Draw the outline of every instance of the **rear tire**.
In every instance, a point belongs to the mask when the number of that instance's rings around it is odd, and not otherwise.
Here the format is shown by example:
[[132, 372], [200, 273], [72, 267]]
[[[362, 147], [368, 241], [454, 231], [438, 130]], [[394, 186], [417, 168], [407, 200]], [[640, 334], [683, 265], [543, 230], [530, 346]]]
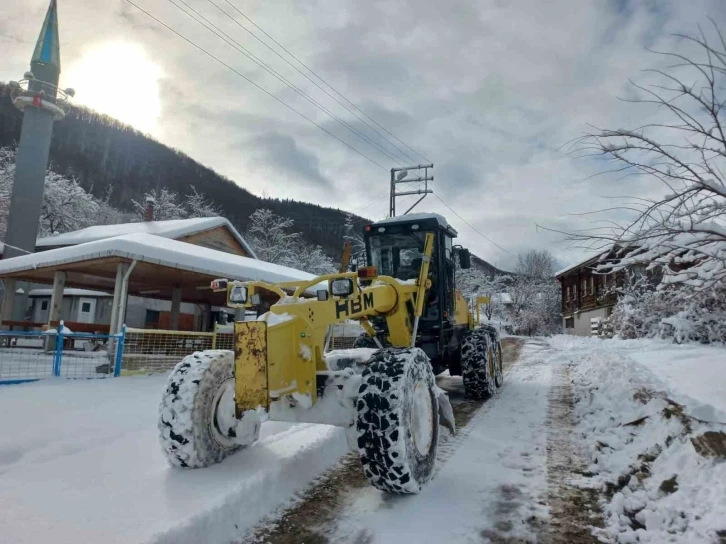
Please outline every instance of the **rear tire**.
[[217, 409], [219, 405], [232, 412], [226, 420], [234, 418], [234, 356], [232, 351], [210, 350], [195, 353], [184, 358], [175, 368], [169, 376], [159, 410], [158, 429], [162, 449], [170, 465], [187, 468], [199, 468], [218, 463], [241, 448], [228, 437], [234, 437], [234, 429], [220, 429]]
[[355, 340], [353, 345], [354, 349], [361, 348], [377, 348], [375, 341], [372, 337], [367, 334], [360, 334]]
[[438, 403], [435, 382], [429, 359], [420, 348], [388, 348], [380, 351], [372, 358], [363, 374], [357, 402], [357, 428], [359, 454], [365, 475], [373, 486], [383, 491], [393, 493], [417, 493], [431, 477], [435, 466], [439, 425]]
[[494, 394], [496, 389], [495, 380], [495, 373], [489, 360], [489, 356], [491, 352], [490, 343], [490, 334], [488, 330], [483, 328], [477, 328], [467, 335], [462, 344], [462, 356], [461, 360], [462, 374], [466, 397], [475, 400], [485, 400]]

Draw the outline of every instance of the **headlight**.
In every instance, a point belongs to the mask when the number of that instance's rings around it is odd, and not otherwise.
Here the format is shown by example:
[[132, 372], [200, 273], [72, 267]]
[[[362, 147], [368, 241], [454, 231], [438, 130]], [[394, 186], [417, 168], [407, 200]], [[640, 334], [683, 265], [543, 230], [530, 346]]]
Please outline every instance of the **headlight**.
[[331, 293], [335, 296], [346, 297], [353, 293], [354, 288], [352, 279], [346, 278], [342, 278], [340, 279], [335, 279], [331, 281], [330, 288]]
[[229, 302], [237, 304], [245, 304], [247, 300], [247, 288], [242, 286], [235, 286], [230, 290], [229, 295]]

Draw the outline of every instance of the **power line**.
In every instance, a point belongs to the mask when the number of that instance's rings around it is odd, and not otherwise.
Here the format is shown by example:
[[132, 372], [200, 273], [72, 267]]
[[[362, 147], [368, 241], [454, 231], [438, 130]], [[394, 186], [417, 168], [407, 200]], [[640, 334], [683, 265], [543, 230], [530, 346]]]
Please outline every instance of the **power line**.
[[341, 143], [370, 162], [382, 169], [388, 172], [388, 169], [367, 155], [346, 142], [301, 112], [285, 102], [260, 85], [255, 82], [211, 53], [162, 21], [130, 0], [124, 0], [128, 3], [197, 49], [215, 61], [228, 69], [272, 98]]
[[433, 196], [435, 197], [445, 206], [461, 220], [467, 225], [475, 232], [495, 246], [501, 250], [511, 255], [516, 257], [516, 255], [512, 253], [492, 240], [482, 233], [467, 221], [460, 215], [450, 206], [437, 194], [433, 192]]
[[[235, 6], [228, 0], [223, 0], [243, 17], [295, 60], [346, 102], [356, 110], [405, 147], [423, 159], [427, 162], [433, 162], [398, 138], [379, 123], [355, 105], [319, 75], [263, 29], [244, 13]], [[332, 98], [331, 95], [291, 63], [285, 59], [246, 28], [240, 24], [240, 26], [288, 63]], [[351, 112], [369, 127], [381, 136], [386, 138], [353, 112]], [[406, 155], [410, 159], [417, 163], [417, 160], [412, 157], [391, 142], [394, 146]]]
[[[363, 118], [347, 106], [304, 72], [250, 30], [231, 15], [224, 10], [212, 0], [206, 0], [214, 6], [232, 21], [250, 35], [281, 59], [301, 75], [332, 99], [361, 121], [367, 127], [374, 132], [397, 151], [407, 158], [405, 159], [399, 154], [395, 153], [398, 158], [414, 162], [418, 161], [373, 127]], [[248, 17], [228, 0], [223, 0], [233, 9], [248, 20], [280, 47], [302, 64], [297, 58], [257, 25]], [[303, 64], [309, 71], [310, 69]], [[330, 85], [326, 83], [331, 89]]]
[[[253, 54], [247, 49], [183, 0], [176, 0], [197, 16], [203, 20], [206, 24], [202, 23], [199, 19], [178, 5], [172, 0], [167, 1], [183, 13], [251, 60], [260, 67], [325, 113], [333, 119], [392, 160], [401, 164], [403, 163], [398, 157], [391, 154], [385, 149], [370, 139], [323, 106], [304, 91], [296, 86], [281, 74]], [[210, 0], [207, 0], [224, 14], [231, 18], [230, 16]]]

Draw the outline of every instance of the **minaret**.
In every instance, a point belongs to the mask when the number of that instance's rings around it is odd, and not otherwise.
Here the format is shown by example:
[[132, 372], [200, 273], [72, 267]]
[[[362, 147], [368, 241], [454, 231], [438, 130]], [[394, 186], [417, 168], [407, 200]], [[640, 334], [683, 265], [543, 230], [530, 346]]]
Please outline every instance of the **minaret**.
[[[24, 112], [21, 136], [17, 151], [14, 184], [11, 198], [3, 259], [34, 252], [38, 229], [44, 189], [44, 184], [54, 120], [61, 119], [65, 116], [67, 98], [74, 95], [73, 89], [62, 90], [58, 89], [60, 70], [60, 56], [57, 11], [57, 0], [51, 0], [30, 64], [31, 71], [26, 73], [23, 80], [9, 83], [15, 107]], [[8, 284], [5, 298], [14, 298], [16, 286]], [[2, 313], [3, 320], [10, 319], [5, 302]], [[12, 300], [9, 305], [12, 312]]]

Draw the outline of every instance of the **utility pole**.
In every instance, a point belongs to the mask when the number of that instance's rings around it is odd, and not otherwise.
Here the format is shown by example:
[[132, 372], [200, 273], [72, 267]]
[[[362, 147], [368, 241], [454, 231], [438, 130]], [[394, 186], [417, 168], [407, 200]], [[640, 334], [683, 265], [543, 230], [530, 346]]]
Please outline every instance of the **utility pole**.
[[[426, 195], [433, 192], [428, 186], [428, 181], [434, 181], [433, 175], [429, 175], [428, 170], [433, 168], [433, 164], [426, 165], [422, 165], [394, 168], [391, 169], [390, 189], [390, 196], [389, 217], [395, 217], [396, 211], [395, 199], [399, 196], [414, 195], [421, 195], [421, 196], [403, 215], [407, 214], [419, 203], [424, 199]], [[397, 192], [396, 188], [397, 184], [404, 183], [419, 183], [423, 182], [423, 188], [419, 185], [418, 189], [409, 191]], [[424, 170], [423, 174], [415, 178], [407, 178], [410, 172], [415, 170]]]

